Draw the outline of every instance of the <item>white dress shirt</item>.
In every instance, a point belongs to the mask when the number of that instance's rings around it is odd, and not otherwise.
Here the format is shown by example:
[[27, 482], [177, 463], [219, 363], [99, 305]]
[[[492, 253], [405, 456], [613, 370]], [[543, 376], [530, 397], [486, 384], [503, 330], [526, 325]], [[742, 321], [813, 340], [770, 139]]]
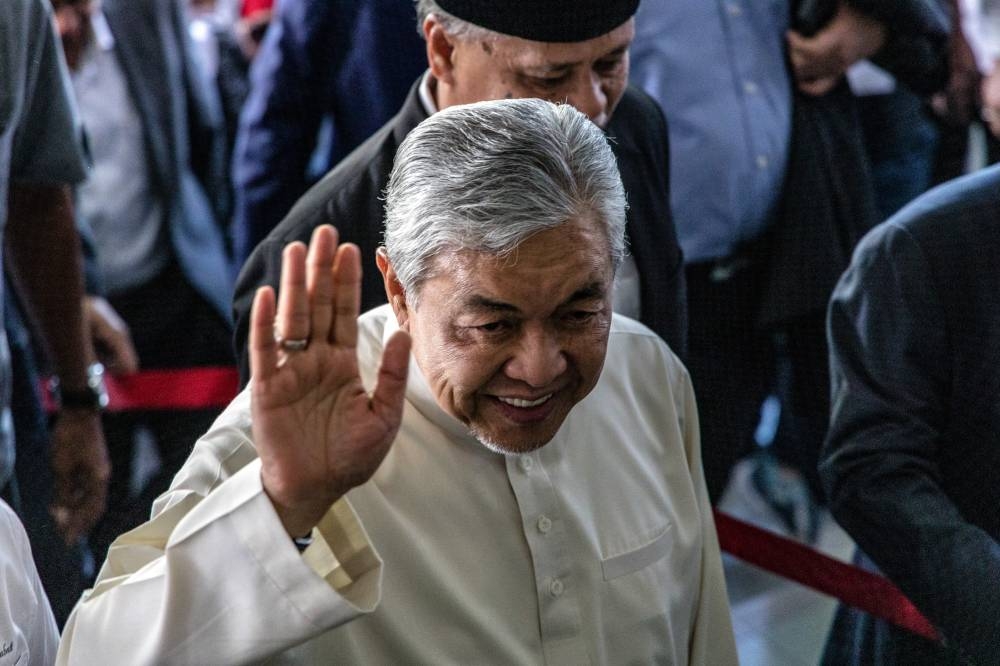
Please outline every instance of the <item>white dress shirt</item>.
[[[313, 533], [314, 541], [300, 557], [263, 491], [251, 438], [248, 390], [241, 394], [197, 445], [169, 491], [155, 503], [153, 520], [115, 541], [95, 588], [77, 606], [65, 632], [58, 663], [113, 664], [335, 663], [516, 664], [734, 664], [736, 654], [719, 551], [701, 468], [695, 401], [687, 372], [664, 343], [643, 325], [615, 315], [603, 373], [593, 392], [573, 409], [553, 440], [537, 451], [521, 456], [491, 453], [439, 407], [412, 360], [401, 430], [374, 478], [335, 503]], [[385, 339], [397, 328], [391, 309], [385, 305], [361, 317], [358, 350], [363, 382], [371, 389]]]
[[55, 658], [59, 637], [55, 621], [34, 564], [27, 536], [19, 520], [11, 508], [0, 499], [0, 666], [49, 666]]

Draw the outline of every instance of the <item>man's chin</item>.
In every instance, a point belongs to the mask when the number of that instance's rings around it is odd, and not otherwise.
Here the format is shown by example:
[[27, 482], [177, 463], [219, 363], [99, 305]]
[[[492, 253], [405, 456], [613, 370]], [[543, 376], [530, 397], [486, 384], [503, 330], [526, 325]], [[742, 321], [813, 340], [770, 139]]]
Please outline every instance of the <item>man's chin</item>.
[[544, 438], [518, 438], [500, 437], [493, 433], [484, 432], [474, 427], [471, 432], [482, 445], [493, 452], [504, 455], [518, 455], [532, 452], [544, 446], [551, 441], [552, 436]]

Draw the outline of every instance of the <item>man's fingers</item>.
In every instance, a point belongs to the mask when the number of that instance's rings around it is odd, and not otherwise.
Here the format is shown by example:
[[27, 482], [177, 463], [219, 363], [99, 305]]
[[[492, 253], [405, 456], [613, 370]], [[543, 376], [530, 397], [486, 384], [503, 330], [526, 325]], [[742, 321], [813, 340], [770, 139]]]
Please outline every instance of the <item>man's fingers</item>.
[[59, 485], [64, 489], [51, 507], [50, 512], [65, 543], [70, 546], [77, 542], [96, 521], [99, 516], [95, 516], [92, 522], [87, 519], [88, 507], [85, 505], [91, 501], [86, 495], [82, 487], [69, 486], [69, 482], [65, 481]]
[[991, 120], [988, 123], [988, 127], [990, 131], [994, 137], [1000, 139], [1000, 118], [993, 116]]
[[806, 81], [802, 81], [797, 84], [800, 91], [807, 95], [816, 97], [824, 95], [832, 90], [839, 81], [839, 77], [828, 77]]
[[113, 374], [131, 374], [137, 372], [139, 368], [139, 361], [130, 336], [124, 332], [111, 329], [101, 338], [101, 342], [105, 345], [109, 353], [108, 363], [105, 364]]
[[82, 506], [79, 515], [79, 523], [78, 527], [81, 536], [89, 532], [97, 523], [103, 515], [106, 509], [107, 489], [107, 484], [96, 479]]
[[331, 225], [321, 225], [315, 229], [312, 235], [306, 260], [307, 287], [310, 299], [311, 315], [310, 334], [314, 340], [325, 340], [329, 337], [333, 319], [334, 284], [333, 269], [337, 238], [336, 230]]
[[93, 296], [84, 296], [83, 303], [85, 316], [90, 325], [91, 332], [97, 352], [101, 361], [112, 374], [131, 374], [139, 370], [139, 361], [128, 326], [108, 302], [104, 298]]
[[789, 48], [789, 52], [792, 57], [797, 55], [801, 57], [802, 52], [806, 50], [806, 45], [813, 39], [805, 36], [798, 32], [793, 30], [786, 31], [786, 41]]
[[302, 242], [294, 242], [285, 247], [283, 252], [280, 285], [280, 294], [278, 298], [276, 329], [283, 340], [297, 340], [308, 339], [310, 332], [310, 316], [309, 297], [307, 291], [305, 263], [306, 247]]
[[278, 357], [278, 346], [274, 336], [275, 304], [275, 295], [272, 287], [266, 286], [258, 289], [253, 300], [249, 334], [249, 349], [251, 372], [252, 376], [258, 381], [264, 381], [276, 372]]
[[350, 347], [357, 346], [357, 319], [360, 313], [361, 283], [360, 249], [355, 245], [347, 243], [338, 248], [334, 265], [334, 279], [335, 299], [334, 322], [331, 342]]
[[808, 80], [825, 77], [839, 73], [839, 62], [836, 57], [835, 45], [831, 44], [830, 33], [824, 30], [809, 38], [793, 31], [786, 33], [786, 37], [789, 48], [789, 58], [795, 78], [799, 81]]
[[793, 72], [796, 78], [801, 78], [802, 69], [806, 67], [810, 53], [810, 46], [811, 38], [805, 37], [794, 31], [790, 31], [786, 33], [786, 39], [788, 46], [788, 53]]

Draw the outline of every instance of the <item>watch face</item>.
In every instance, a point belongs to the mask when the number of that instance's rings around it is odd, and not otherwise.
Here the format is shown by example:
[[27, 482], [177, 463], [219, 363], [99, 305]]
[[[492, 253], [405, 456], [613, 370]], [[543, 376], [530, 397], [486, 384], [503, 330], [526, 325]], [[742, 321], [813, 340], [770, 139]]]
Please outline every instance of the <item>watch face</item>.
[[109, 403], [109, 398], [103, 378], [105, 368], [99, 363], [94, 363], [87, 367], [87, 380], [85, 388], [77, 390], [59, 389], [59, 402], [63, 408], [70, 408], [100, 410], [105, 409]]
[[99, 407], [103, 409], [107, 407], [109, 403], [109, 397], [104, 380], [104, 367], [101, 363], [97, 362], [90, 365], [87, 370], [88, 380], [88, 386], [94, 393]]

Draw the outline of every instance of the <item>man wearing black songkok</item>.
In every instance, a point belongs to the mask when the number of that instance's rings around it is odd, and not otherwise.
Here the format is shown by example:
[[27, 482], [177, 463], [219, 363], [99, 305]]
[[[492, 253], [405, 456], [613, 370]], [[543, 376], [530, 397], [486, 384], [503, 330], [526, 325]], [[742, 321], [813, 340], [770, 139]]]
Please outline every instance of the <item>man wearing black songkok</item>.
[[687, 323], [683, 265], [669, 205], [667, 125], [657, 104], [643, 92], [627, 85], [629, 69], [628, 49], [634, 33], [633, 18], [639, 0], [512, 0], [500, 3], [489, 0], [417, 0], [417, 19], [427, 43], [428, 71], [415, 83], [398, 115], [309, 190], [248, 258], [237, 281], [234, 301], [235, 343], [243, 385], [248, 380], [247, 342], [251, 300], [262, 284], [278, 288], [281, 251], [289, 241], [307, 241], [315, 227], [334, 223], [344, 240], [360, 245], [363, 266], [362, 311], [386, 302], [384, 288], [372, 261], [382, 240], [382, 203], [379, 197], [387, 182], [396, 148], [409, 131], [430, 114], [451, 105], [509, 97], [536, 97], [573, 104], [607, 132], [617, 158], [629, 203], [627, 230], [630, 255], [617, 273], [614, 310], [644, 322], [684, 358]]

